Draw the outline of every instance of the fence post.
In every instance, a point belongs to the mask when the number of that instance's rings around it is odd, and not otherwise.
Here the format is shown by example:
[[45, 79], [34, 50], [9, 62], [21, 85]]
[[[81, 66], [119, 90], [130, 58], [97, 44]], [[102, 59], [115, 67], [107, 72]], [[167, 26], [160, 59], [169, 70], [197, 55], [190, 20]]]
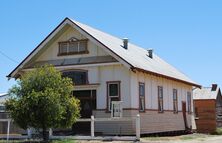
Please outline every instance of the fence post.
[[53, 131], [51, 127], [49, 130], [49, 137], [52, 137], [53, 135]]
[[10, 120], [11, 122], [10, 118], [8, 121], [7, 134], [7, 143], [9, 140], [10, 128]]
[[91, 116], [91, 136], [93, 139], [94, 135], [94, 123], [95, 119], [94, 121], [94, 116]]
[[32, 135], [32, 131], [31, 128], [28, 128], [27, 131], [28, 138], [30, 139]]
[[141, 115], [137, 114], [136, 119], [136, 136], [137, 140], [140, 140], [140, 116]]

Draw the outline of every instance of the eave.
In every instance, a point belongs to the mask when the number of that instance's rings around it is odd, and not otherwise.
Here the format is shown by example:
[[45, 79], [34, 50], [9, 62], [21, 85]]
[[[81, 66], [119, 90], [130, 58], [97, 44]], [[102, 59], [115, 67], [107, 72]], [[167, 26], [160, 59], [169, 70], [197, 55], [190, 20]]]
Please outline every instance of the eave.
[[198, 88], [202, 88], [200, 87], [202, 86], [194, 83], [189, 82], [179, 79], [165, 75], [153, 72], [149, 71], [139, 68], [136, 67], [131, 69], [134, 71], [136, 71], [134, 70], [141, 72], [156, 76], [164, 78], [178, 82], [179, 82], [189, 85], [194, 86]]

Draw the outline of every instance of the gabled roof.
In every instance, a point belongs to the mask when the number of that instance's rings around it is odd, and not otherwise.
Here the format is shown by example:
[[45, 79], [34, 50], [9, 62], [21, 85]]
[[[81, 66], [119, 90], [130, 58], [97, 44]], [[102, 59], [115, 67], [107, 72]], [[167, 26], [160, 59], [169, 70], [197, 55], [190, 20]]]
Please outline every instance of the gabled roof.
[[0, 93], [0, 97], [2, 97], [8, 95], [8, 93]]
[[9, 94], [7, 93], [0, 93], [0, 106], [2, 106], [9, 97]]
[[221, 92], [219, 87], [217, 86], [216, 90], [212, 90], [212, 87], [203, 87], [200, 89], [195, 89], [193, 92], [193, 99], [196, 100], [203, 100], [212, 99], [216, 100], [218, 95], [219, 95], [220, 91]]
[[8, 76], [9, 77], [13, 77], [13, 76], [17, 70], [23, 66], [30, 58], [34, 53], [35, 55], [38, 48], [43, 48], [42, 44], [46, 44], [44, 42], [54, 34], [54, 32], [58, 32], [58, 30], [62, 25], [64, 26], [66, 22], [75, 28], [82, 34], [84, 34], [96, 44], [99, 44], [103, 48], [108, 51], [123, 64], [128, 66], [129, 67], [133, 70], [137, 70], [148, 73], [179, 81], [188, 84], [195, 86], [200, 87], [200, 86], [174, 67], [163, 60], [155, 54], [153, 54], [153, 58], [148, 57], [148, 52], [144, 49], [131, 43], [128, 44], [128, 49], [125, 49], [122, 47], [123, 43], [122, 39], [118, 38], [86, 25], [68, 18], [65, 18], [63, 21], [54, 31], [36, 47], [29, 55], [29, 56], [24, 59]]

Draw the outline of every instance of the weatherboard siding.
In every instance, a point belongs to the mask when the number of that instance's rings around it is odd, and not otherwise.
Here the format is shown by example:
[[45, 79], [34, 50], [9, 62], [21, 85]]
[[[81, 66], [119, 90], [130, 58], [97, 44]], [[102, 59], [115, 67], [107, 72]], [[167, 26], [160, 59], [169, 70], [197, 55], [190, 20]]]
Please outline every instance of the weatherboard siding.
[[[140, 113], [141, 121], [141, 134], [159, 133], [162, 132], [181, 131], [185, 130], [185, 127], [182, 112], [180, 112], [177, 114], [175, 114], [171, 111], [166, 111], [163, 113], [158, 113], [158, 111], [147, 111], [144, 113]], [[135, 123], [135, 119], [132, 121], [121, 122], [115, 121], [99, 122], [95, 122], [95, 132], [100, 133], [107, 135], [111, 134], [114, 135], [130, 135], [135, 134], [135, 130], [136, 128]], [[100, 111], [96, 110], [98, 111], [93, 111], [93, 115], [97, 118], [109, 118], [111, 113], [107, 113], [106, 111]], [[123, 113], [123, 117], [133, 118], [137, 117], [136, 116], [139, 112], [136, 110], [124, 110]], [[190, 127], [192, 123], [191, 120], [188, 120], [188, 126]], [[192, 118], [190, 117], [192, 116], [187, 113], [187, 119]]]
[[[105, 135], [131, 135], [135, 134], [135, 123], [132, 123], [136, 121], [114, 121], [98, 122], [99, 121], [95, 122], [95, 132], [104, 134]], [[93, 116], [94, 114], [95, 118], [110, 118], [111, 116], [111, 114], [105, 111], [101, 111], [97, 110], [98, 111], [93, 111]], [[130, 118], [134, 116], [133, 113], [135, 112], [128, 110], [124, 110], [123, 113], [123, 117], [127, 117]]]

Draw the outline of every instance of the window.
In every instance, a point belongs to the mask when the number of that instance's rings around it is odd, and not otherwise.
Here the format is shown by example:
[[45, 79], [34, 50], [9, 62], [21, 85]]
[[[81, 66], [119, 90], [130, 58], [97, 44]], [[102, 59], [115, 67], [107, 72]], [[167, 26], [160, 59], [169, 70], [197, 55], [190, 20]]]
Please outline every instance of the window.
[[108, 98], [107, 96], [108, 102], [107, 107], [108, 111], [111, 111], [112, 101], [120, 101], [120, 82], [116, 81], [118, 82], [107, 82], [107, 90], [108, 96], [107, 94]]
[[143, 83], [139, 83], [139, 110], [141, 111], [145, 111], [145, 84]]
[[59, 43], [59, 51], [58, 55], [68, 55], [77, 54], [81, 54], [88, 53], [87, 48], [87, 40], [68, 40], [70, 41], [60, 42]]
[[191, 112], [191, 92], [187, 92], [187, 98], [188, 110], [189, 115]]
[[4, 105], [0, 105], [0, 112], [5, 112], [5, 106]]
[[177, 90], [175, 89], [173, 89], [173, 107], [174, 113], [178, 113], [178, 101]]
[[158, 86], [158, 108], [159, 112], [163, 112], [163, 87], [162, 86]]
[[62, 74], [63, 77], [67, 77], [72, 79], [73, 83], [76, 85], [83, 85], [88, 83], [87, 75], [87, 71], [64, 71]]

